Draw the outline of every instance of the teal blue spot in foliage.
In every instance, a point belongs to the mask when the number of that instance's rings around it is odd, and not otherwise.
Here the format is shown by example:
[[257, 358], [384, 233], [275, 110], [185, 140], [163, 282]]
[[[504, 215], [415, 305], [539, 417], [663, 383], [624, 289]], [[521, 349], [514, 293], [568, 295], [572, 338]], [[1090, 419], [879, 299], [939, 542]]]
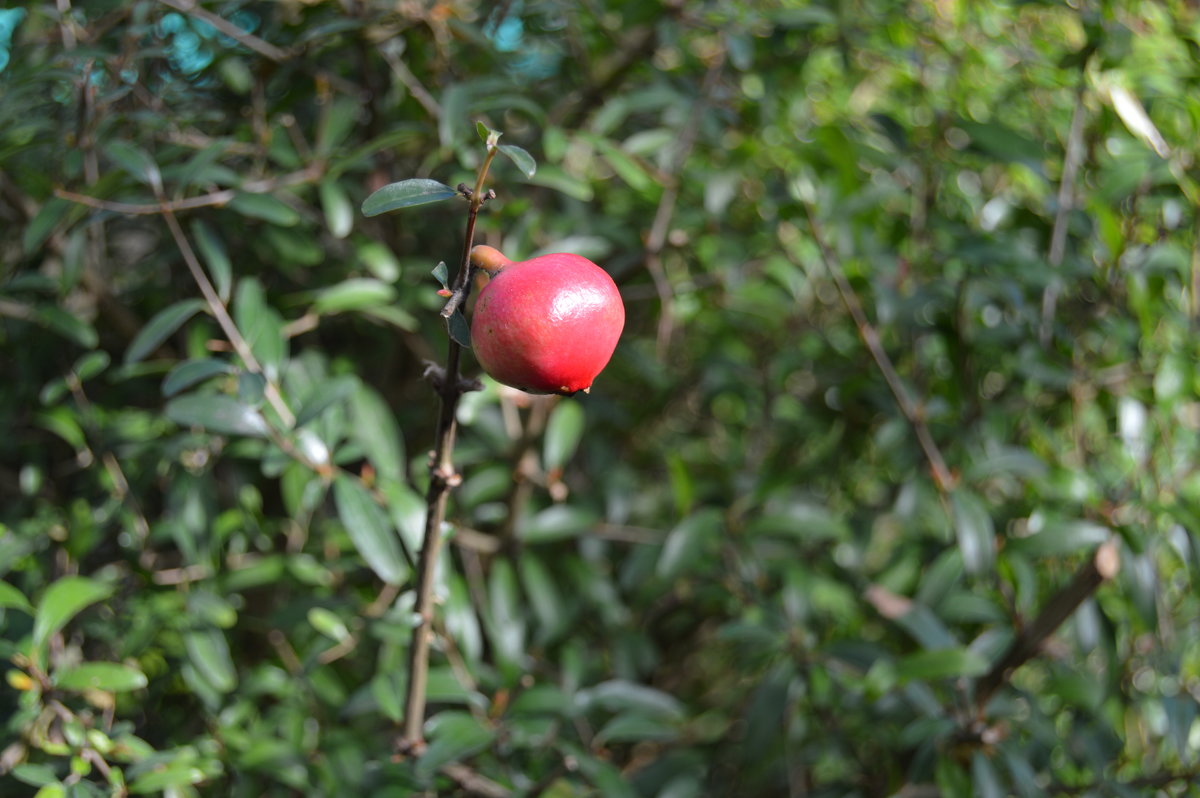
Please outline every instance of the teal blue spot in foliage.
[[16, 28], [25, 17], [27, 12], [23, 9], [0, 9], [0, 73], [4, 70], [11, 58], [10, 52], [12, 37]]
[[509, 16], [503, 20], [491, 37], [494, 45], [500, 52], [513, 52], [519, 48], [523, 39], [524, 27], [522, 22], [518, 17]]
[[180, 14], [172, 12], [163, 16], [158, 25], [158, 31], [160, 36], [165, 36], [185, 30], [187, 26], [186, 19]]

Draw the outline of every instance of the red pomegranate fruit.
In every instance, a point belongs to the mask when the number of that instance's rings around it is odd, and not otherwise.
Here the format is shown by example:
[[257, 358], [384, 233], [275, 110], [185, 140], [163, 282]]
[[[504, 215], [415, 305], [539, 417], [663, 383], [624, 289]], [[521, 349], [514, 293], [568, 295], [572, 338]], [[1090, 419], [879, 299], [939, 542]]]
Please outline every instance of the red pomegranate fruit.
[[493, 248], [480, 245], [472, 250], [471, 261], [491, 275], [475, 306], [471, 326], [471, 344], [477, 359], [485, 371], [499, 382], [532, 393], [570, 394], [589, 390], [594, 380], [611, 358], [625, 323], [624, 307], [616, 285], [606, 271], [582, 256], [562, 253], [550, 254], [515, 263]]

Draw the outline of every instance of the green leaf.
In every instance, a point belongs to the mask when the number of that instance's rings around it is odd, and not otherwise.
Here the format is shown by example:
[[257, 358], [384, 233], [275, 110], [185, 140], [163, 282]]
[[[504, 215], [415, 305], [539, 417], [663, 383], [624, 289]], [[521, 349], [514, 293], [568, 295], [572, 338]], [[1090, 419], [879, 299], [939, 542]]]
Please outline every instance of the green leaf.
[[477, 133], [482, 141], [486, 144], [490, 135], [491, 135], [492, 131], [488, 126], [481, 121], [476, 121], [476, 127]]
[[393, 286], [372, 278], [352, 278], [318, 292], [312, 308], [313, 312], [322, 315], [333, 314], [350, 311], [358, 311], [394, 302], [396, 294]]
[[373, 500], [360, 481], [340, 473], [334, 482], [333, 491], [338, 514], [357, 550], [369, 567], [387, 584], [402, 584], [409, 574], [409, 568], [401, 550], [398, 537], [383, 509]]
[[44, 306], [37, 308], [35, 316], [45, 326], [51, 330], [71, 340], [83, 348], [92, 349], [98, 345], [98, 336], [93, 326], [67, 311], [57, 306]]
[[228, 693], [237, 686], [237, 674], [225, 635], [219, 629], [202, 629], [187, 632], [184, 636], [184, 646], [191, 663], [212, 688], [221, 693]]
[[447, 330], [450, 337], [461, 346], [465, 348], [470, 348], [471, 344], [470, 326], [466, 320], [460, 308], [455, 311], [446, 321]]
[[351, 438], [361, 446], [381, 482], [401, 482], [405, 475], [403, 438], [393, 412], [378, 392], [360, 381], [357, 389], [351, 397]]
[[268, 436], [269, 428], [260, 412], [227, 395], [214, 394], [210, 395], [192, 395], [176, 398], [166, 404], [165, 415], [180, 426], [202, 426], [210, 433], [264, 437]]
[[595, 739], [597, 744], [618, 743], [632, 743], [646, 741], [668, 741], [676, 739], [679, 735], [679, 730], [673, 725], [659, 719], [632, 714], [616, 716], [597, 732]]
[[313, 420], [330, 407], [342, 401], [352, 394], [360, 384], [357, 377], [350, 375], [343, 375], [331, 380], [321, 382], [305, 402], [296, 416], [295, 427], [299, 428]]
[[931, 649], [913, 653], [899, 659], [896, 664], [896, 672], [901, 681], [907, 681], [915, 679], [932, 680], [983, 675], [988, 669], [988, 662], [978, 654], [963, 648], [946, 648], [944, 649]]
[[54, 684], [58, 689], [80, 691], [96, 689], [112, 692], [123, 692], [141, 689], [147, 686], [149, 680], [140, 670], [124, 664], [105, 662], [84, 663], [54, 674]]
[[989, 758], [979, 751], [975, 751], [972, 755], [972, 779], [973, 789], [972, 794], [978, 798], [1005, 798], [1009, 793], [1002, 783], [994, 766]]
[[492, 743], [496, 733], [482, 724], [467, 711], [440, 711], [426, 722], [425, 733], [430, 742], [428, 747], [417, 763], [418, 771], [427, 776], [433, 774], [446, 764], [462, 760], [484, 749]]
[[25, 597], [18, 589], [7, 583], [0, 581], [0, 609], [7, 608], [13, 608], [18, 609], [28, 614], [33, 615], [33, 607]]
[[962, 553], [964, 565], [969, 573], [980, 574], [991, 568], [995, 554], [995, 531], [993, 522], [987, 507], [979, 497], [960, 489], [955, 491], [951, 497], [955, 527], [959, 548]]
[[140, 181], [156, 189], [160, 189], [162, 185], [161, 173], [153, 158], [145, 151], [136, 145], [121, 139], [109, 139], [104, 145], [103, 149], [108, 158]]
[[500, 152], [510, 159], [527, 178], [532, 178], [537, 170], [537, 164], [533, 157], [525, 150], [515, 145], [500, 145], [498, 148]]
[[131, 794], [162, 794], [169, 790], [171, 794], [182, 794], [180, 788], [201, 783], [208, 778], [204, 771], [192, 764], [190, 758], [186, 759], [172, 762], [141, 774], [128, 785]]
[[449, 281], [448, 268], [444, 261], [440, 261], [432, 271], [433, 276], [436, 278], [441, 285], [443, 289], [449, 289], [448, 279]]
[[521, 526], [519, 537], [526, 543], [545, 543], [575, 537], [587, 531], [596, 523], [597, 517], [592, 511], [579, 507], [568, 505], [553, 505], [538, 513]]
[[1071, 554], [1097, 546], [1110, 538], [1112, 534], [1108, 527], [1082, 520], [1047, 522], [1047, 528], [1033, 535], [1011, 538], [1007, 541], [1005, 551], [1033, 557], [1057, 556]]
[[83, 576], [67, 576], [59, 579], [48, 587], [38, 603], [34, 619], [32, 642], [35, 650], [42, 649], [50, 637], [64, 626], [83, 609], [112, 595], [114, 588], [110, 585]]
[[360, 261], [372, 275], [379, 279], [389, 283], [396, 281], [401, 273], [400, 263], [389, 249], [380, 242], [368, 241], [357, 245], [357, 254]]
[[168, 373], [161, 387], [162, 394], [166, 397], [170, 397], [191, 386], [218, 374], [228, 374], [233, 372], [233, 367], [224, 361], [213, 359], [202, 359], [185, 361], [174, 366]]
[[235, 322], [258, 360], [268, 375], [277, 375], [286, 357], [287, 345], [282, 333], [283, 321], [279, 313], [269, 304], [261, 282], [253, 277], [239, 280], [233, 306]]
[[300, 222], [300, 215], [295, 209], [273, 195], [262, 193], [252, 193], [238, 192], [226, 207], [244, 216], [261, 220], [288, 228]]
[[107, 352], [100, 350], [87, 353], [78, 358], [72, 368], [80, 381], [86, 381], [100, 374], [110, 364], [111, 360]]
[[353, 207], [344, 190], [334, 180], [325, 180], [319, 184], [319, 196], [330, 233], [336, 238], [340, 239], [344, 238], [351, 232], [353, 225]]
[[10, 774], [17, 780], [25, 784], [38, 787], [57, 782], [57, 776], [53, 768], [49, 765], [24, 762], [14, 766]]
[[685, 716], [684, 705], [672, 695], [660, 690], [625, 680], [610, 680], [581, 691], [576, 695], [576, 702], [585, 712], [597, 708], [612, 712], [623, 713], [625, 712], [668, 720], [682, 720]]
[[208, 268], [218, 295], [222, 302], [228, 302], [232, 288], [232, 264], [223, 242], [208, 226], [198, 219], [192, 224], [191, 229], [199, 250]]
[[508, 560], [496, 560], [493, 565], [488, 581], [487, 630], [497, 657], [502, 663], [513, 664], [520, 662], [525, 646], [526, 624], [521, 604], [518, 582], [512, 566]]
[[409, 179], [384, 186], [373, 193], [362, 204], [362, 212], [366, 217], [371, 217], [394, 210], [437, 202], [452, 198], [457, 195], [456, 190], [437, 181], [428, 179]]
[[168, 337], [174, 333], [187, 321], [204, 307], [204, 302], [199, 299], [187, 299], [175, 303], [155, 314], [137, 334], [126, 351], [124, 363], [128, 365], [139, 361], [156, 350]]
[[349, 638], [350, 633], [347, 627], [340, 617], [330, 610], [323, 607], [312, 607], [306, 615], [309, 622], [317, 631], [339, 644]]
[[47, 200], [25, 227], [22, 236], [22, 249], [26, 255], [32, 254], [48, 239], [55, 229], [75, 206], [73, 202], [55, 197]]
[[573, 399], [563, 399], [555, 407], [546, 427], [544, 442], [543, 462], [546, 469], [561, 469], [575, 453], [583, 432], [585, 418], [582, 405]]
[[518, 566], [521, 577], [521, 583], [528, 598], [528, 603], [537, 619], [540, 628], [539, 641], [544, 642], [557, 636], [568, 624], [567, 605], [556, 585], [550, 571], [533, 552], [524, 552], [518, 560]]
[[581, 202], [590, 202], [594, 196], [594, 191], [590, 182], [567, 172], [553, 165], [544, 165], [537, 174], [529, 179], [530, 184], [552, 189]]
[[719, 535], [723, 525], [721, 513], [714, 508], [705, 508], [681, 521], [668, 535], [657, 563], [656, 572], [659, 577], [669, 580], [674, 579], [698, 562], [702, 561], [704, 554], [709, 551]]

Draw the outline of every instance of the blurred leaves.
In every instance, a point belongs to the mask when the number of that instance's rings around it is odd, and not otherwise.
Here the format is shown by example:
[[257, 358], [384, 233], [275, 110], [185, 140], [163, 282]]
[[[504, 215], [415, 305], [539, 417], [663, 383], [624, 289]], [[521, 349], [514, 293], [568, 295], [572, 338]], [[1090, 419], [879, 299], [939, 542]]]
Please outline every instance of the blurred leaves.
[[[0, 648], [9, 664], [0, 698], [0, 795], [454, 795], [491, 789], [559, 796], [1136, 794], [1185, 790], [1196, 763], [1200, 419], [1195, 340], [1196, 119], [1194, 8], [1118, 2], [1102, 9], [1045, 3], [653, 6], [621, 0], [567, 15], [554, 4], [459, 5], [319, 2], [209, 6], [232, 30], [152, 1], [0, 10], [0, 354], [6, 367], [0, 409]], [[377, 214], [455, 198], [491, 147], [515, 166], [494, 164], [474, 237], [519, 258], [569, 251], [594, 259], [619, 283], [628, 316], [619, 349], [592, 394], [547, 401], [492, 384], [463, 398], [444, 550], [432, 577], [435, 613], [424, 755], [393, 758], [406, 687], [415, 575], [438, 404], [424, 374], [447, 350], [439, 294], [461, 256], [466, 204], [376, 219]], [[1098, 545], [1112, 542], [1122, 564], [977, 707], [986, 674], [1071, 589]], [[160, 192], [192, 239], [219, 303], [202, 300], [155, 206]], [[953, 488], [935, 483], [915, 425], [947, 462]], [[874, 336], [897, 372], [890, 385], [863, 345]], [[815, 241], [819, 234], [846, 284], [834, 284]], [[449, 331], [467, 343], [471, 301]], [[253, 357], [226, 338], [225, 308]], [[463, 377], [479, 375], [471, 352], [462, 352]]]

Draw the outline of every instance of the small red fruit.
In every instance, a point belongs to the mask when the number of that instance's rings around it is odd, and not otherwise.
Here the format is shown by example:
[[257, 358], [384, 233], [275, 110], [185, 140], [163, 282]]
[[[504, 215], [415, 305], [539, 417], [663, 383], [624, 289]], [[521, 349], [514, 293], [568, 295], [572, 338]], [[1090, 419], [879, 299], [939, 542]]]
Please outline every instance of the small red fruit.
[[493, 247], [477, 246], [472, 251], [472, 263], [493, 275], [480, 294], [472, 318], [471, 339], [476, 358], [487, 373], [500, 382], [529, 392], [569, 394], [588, 390], [615, 350], [625, 319], [623, 303], [615, 283], [605, 271], [587, 259], [577, 255], [560, 253], [541, 256], [522, 262], [511, 262]]

